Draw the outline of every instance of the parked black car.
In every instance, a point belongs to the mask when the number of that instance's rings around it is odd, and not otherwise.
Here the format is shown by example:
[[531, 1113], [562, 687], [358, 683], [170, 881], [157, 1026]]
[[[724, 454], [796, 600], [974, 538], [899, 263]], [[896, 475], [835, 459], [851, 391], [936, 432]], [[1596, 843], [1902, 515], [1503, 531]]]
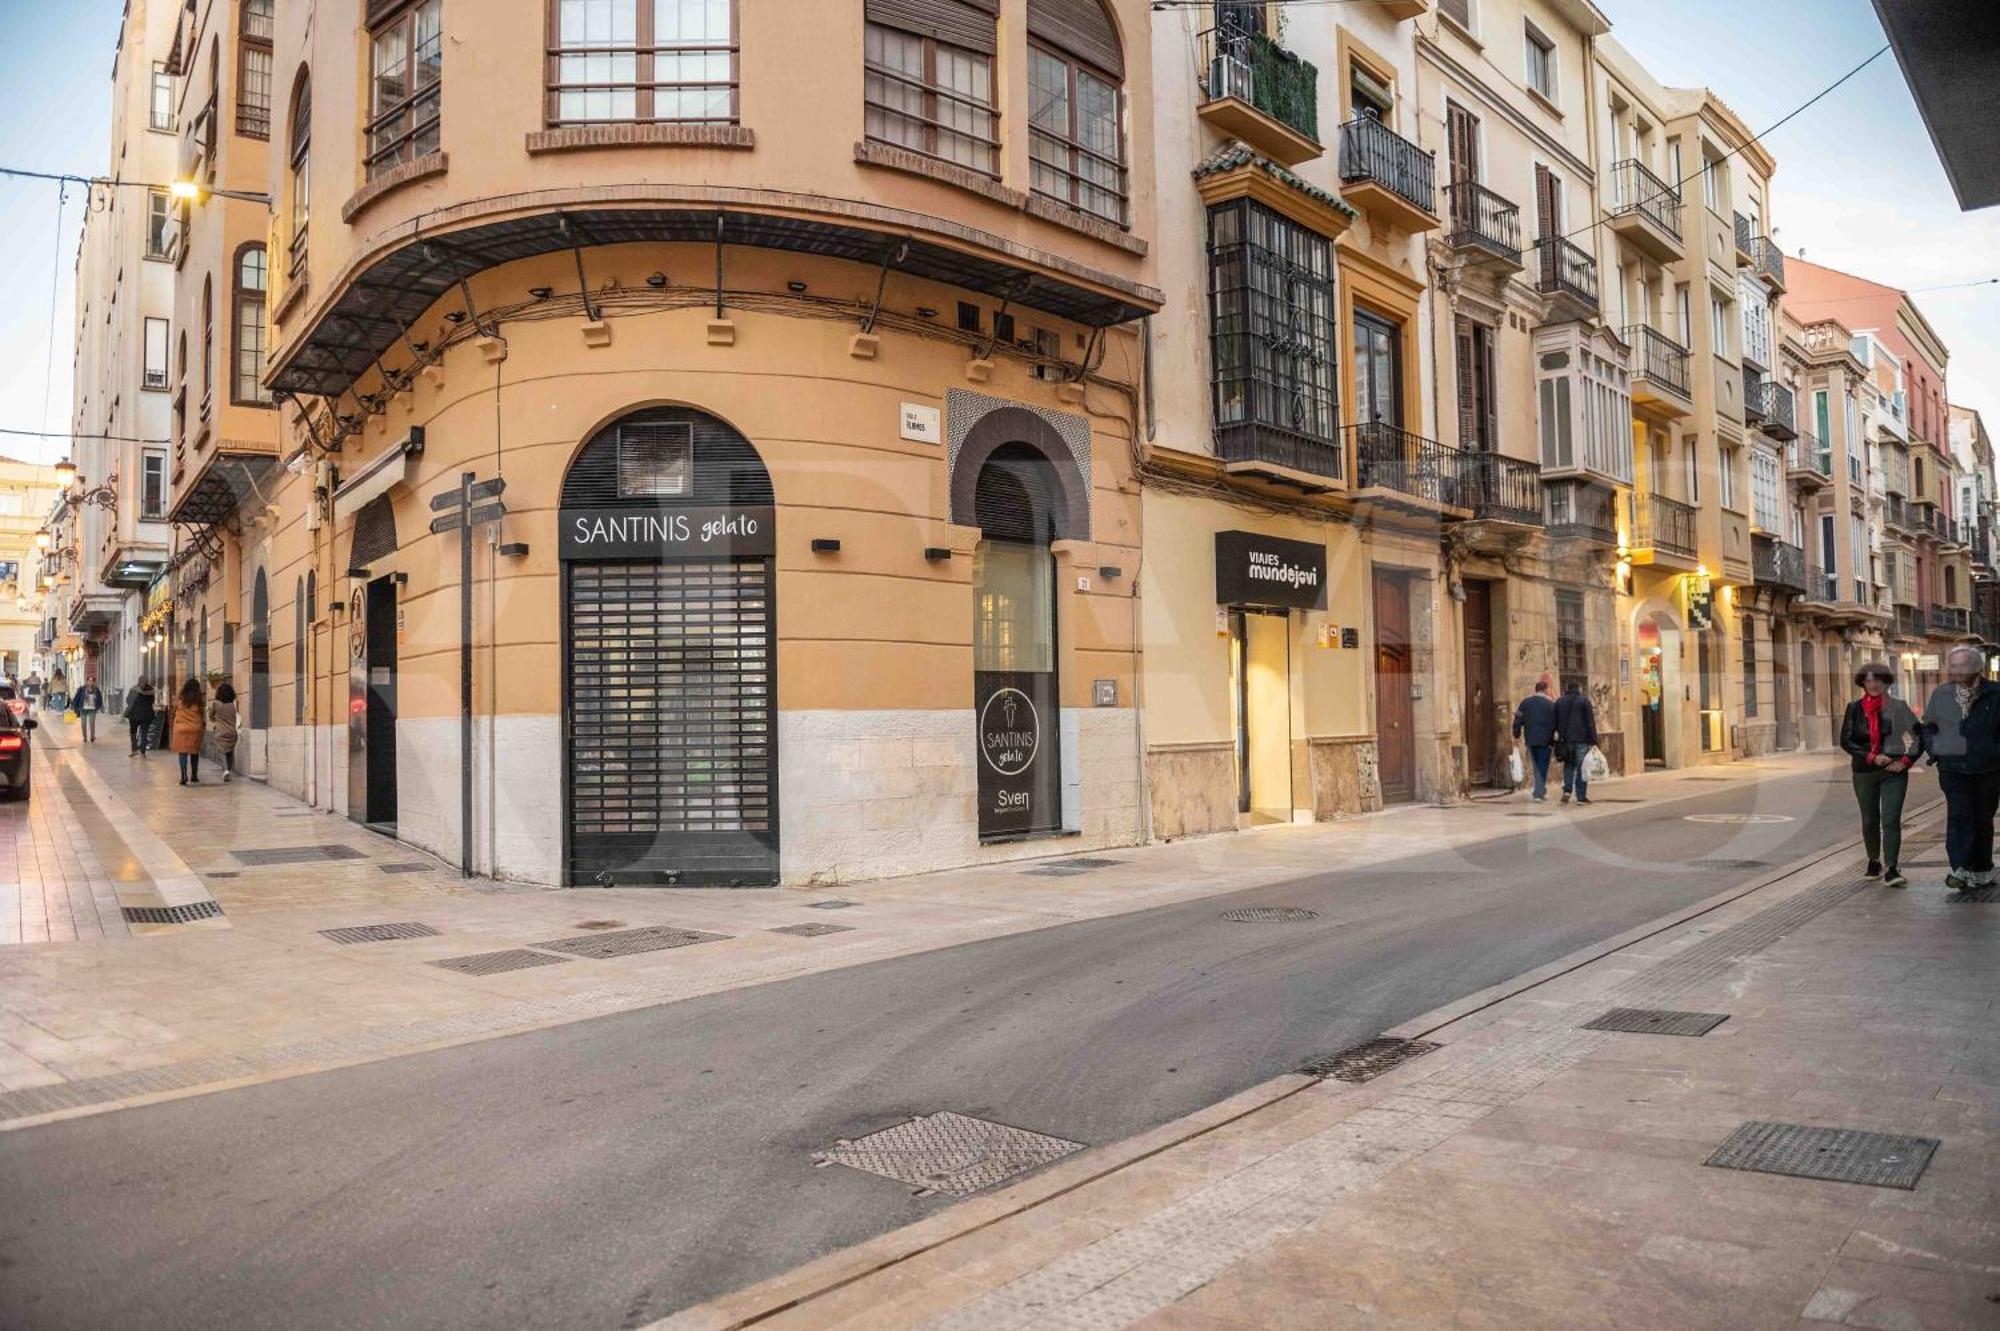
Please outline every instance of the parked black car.
[[27, 800], [30, 792], [31, 754], [30, 734], [39, 724], [33, 719], [17, 717], [11, 707], [0, 705], [0, 798]]

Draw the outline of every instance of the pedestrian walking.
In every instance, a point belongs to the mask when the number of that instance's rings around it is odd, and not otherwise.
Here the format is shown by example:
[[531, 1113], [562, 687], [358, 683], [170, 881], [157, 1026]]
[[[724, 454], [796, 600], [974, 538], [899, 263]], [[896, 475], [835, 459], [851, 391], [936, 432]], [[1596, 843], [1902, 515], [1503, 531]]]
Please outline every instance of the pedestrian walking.
[[206, 728], [204, 691], [198, 678], [190, 677], [184, 683], [172, 708], [169, 745], [178, 758], [181, 785], [200, 784], [199, 774], [200, 754]]
[[1530, 757], [1534, 776], [1531, 799], [1545, 803], [1548, 772], [1554, 744], [1556, 721], [1556, 704], [1549, 696], [1550, 685], [1547, 679], [1538, 680], [1532, 693], [1519, 704], [1512, 724], [1512, 735], [1515, 741], [1524, 745]]
[[1563, 790], [1561, 802], [1568, 805], [1573, 792], [1578, 805], [1589, 804], [1585, 764], [1588, 754], [1599, 743], [1593, 706], [1578, 680], [1572, 679], [1565, 684], [1563, 695], [1554, 703], [1556, 742], [1563, 764]]
[[53, 676], [49, 685], [49, 708], [58, 714], [67, 709], [70, 702], [70, 692], [66, 675], [59, 669]]
[[86, 742], [94, 742], [96, 738], [97, 717], [103, 706], [103, 694], [95, 681], [87, 680], [77, 691], [72, 700], [79, 722], [81, 737]]
[[151, 750], [156, 716], [156, 693], [149, 678], [141, 676], [126, 701], [125, 715], [131, 734], [131, 754], [143, 757]]
[[222, 782], [227, 783], [233, 781], [233, 754], [239, 739], [239, 721], [235, 690], [229, 682], [223, 681], [217, 685], [213, 700], [208, 704], [207, 721], [215, 749], [223, 768]]
[[1923, 754], [1923, 726], [1909, 706], [1888, 692], [1895, 682], [1894, 668], [1882, 662], [1864, 665], [1853, 677], [1862, 694], [1847, 705], [1839, 735], [1839, 746], [1851, 756], [1851, 782], [1861, 813], [1868, 877], [1880, 877], [1884, 887], [1904, 888], [1908, 881], [1898, 870], [1902, 814], [1907, 793], [1908, 773]]
[[1947, 680], [1934, 690], [1923, 716], [1923, 747], [1936, 769], [1947, 804], [1946, 847], [1950, 869], [1944, 885], [1957, 892], [1994, 884], [1994, 816], [2000, 808], [2000, 689], [1982, 678], [1985, 662], [1984, 652], [1975, 646], [1952, 647], [1945, 660]]
[[32, 671], [20, 693], [28, 702], [31, 713], [43, 693], [43, 682], [38, 671]]

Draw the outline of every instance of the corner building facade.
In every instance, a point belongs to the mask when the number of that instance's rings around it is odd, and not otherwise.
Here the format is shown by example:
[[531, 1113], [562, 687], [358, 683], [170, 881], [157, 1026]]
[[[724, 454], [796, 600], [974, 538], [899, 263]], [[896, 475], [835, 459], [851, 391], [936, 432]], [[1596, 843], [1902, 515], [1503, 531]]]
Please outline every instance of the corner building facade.
[[911, 3], [355, 0], [277, 14], [268, 384], [284, 424], [275, 509], [243, 555], [271, 589], [273, 714], [267, 741], [271, 782], [484, 874], [555, 885], [800, 883], [920, 871], [1141, 839], [1136, 634], [1141, 509], [1135, 476], [1142, 319], [1161, 305], [1152, 267], [1151, 77], [1142, 0], [933, 0]]

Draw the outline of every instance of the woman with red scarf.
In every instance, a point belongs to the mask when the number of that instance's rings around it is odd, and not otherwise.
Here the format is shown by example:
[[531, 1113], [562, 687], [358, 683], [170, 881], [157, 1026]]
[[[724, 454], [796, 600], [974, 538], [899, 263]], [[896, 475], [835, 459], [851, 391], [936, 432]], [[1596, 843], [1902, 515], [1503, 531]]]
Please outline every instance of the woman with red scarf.
[[1923, 731], [1911, 707], [1888, 692], [1896, 680], [1892, 666], [1876, 662], [1862, 667], [1853, 678], [1863, 695], [1847, 704], [1838, 743], [1852, 758], [1852, 785], [1861, 811], [1869, 877], [1880, 875], [1884, 887], [1906, 888], [1907, 880], [1897, 868], [1901, 834], [1901, 821], [1910, 769], [1923, 754]]

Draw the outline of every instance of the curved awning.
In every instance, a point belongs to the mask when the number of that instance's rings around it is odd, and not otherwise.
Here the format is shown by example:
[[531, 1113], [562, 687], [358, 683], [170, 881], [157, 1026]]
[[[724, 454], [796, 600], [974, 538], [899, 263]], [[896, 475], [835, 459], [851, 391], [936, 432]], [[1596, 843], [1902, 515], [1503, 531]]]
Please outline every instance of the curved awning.
[[833, 220], [716, 208], [617, 207], [592, 210], [551, 210], [414, 238], [367, 263], [278, 366], [268, 383], [275, 392], [336, 396], [371, 368], [435, 302], [464, 279], [496, 266], [573, 248], [652, 242], [715, 244], [719, 217], [725, 246], [775, 249], [881, 265], [896, 246], [908, 247], [895, 269], [898, 273], [973, 290], [1088, 326], [1108, 326], [1143, 317], [1158, 306], [1158, 293], [1134, 285], [1130, 295], [1118, 294], [1002, 257], [975, 254], [911, 234]]

